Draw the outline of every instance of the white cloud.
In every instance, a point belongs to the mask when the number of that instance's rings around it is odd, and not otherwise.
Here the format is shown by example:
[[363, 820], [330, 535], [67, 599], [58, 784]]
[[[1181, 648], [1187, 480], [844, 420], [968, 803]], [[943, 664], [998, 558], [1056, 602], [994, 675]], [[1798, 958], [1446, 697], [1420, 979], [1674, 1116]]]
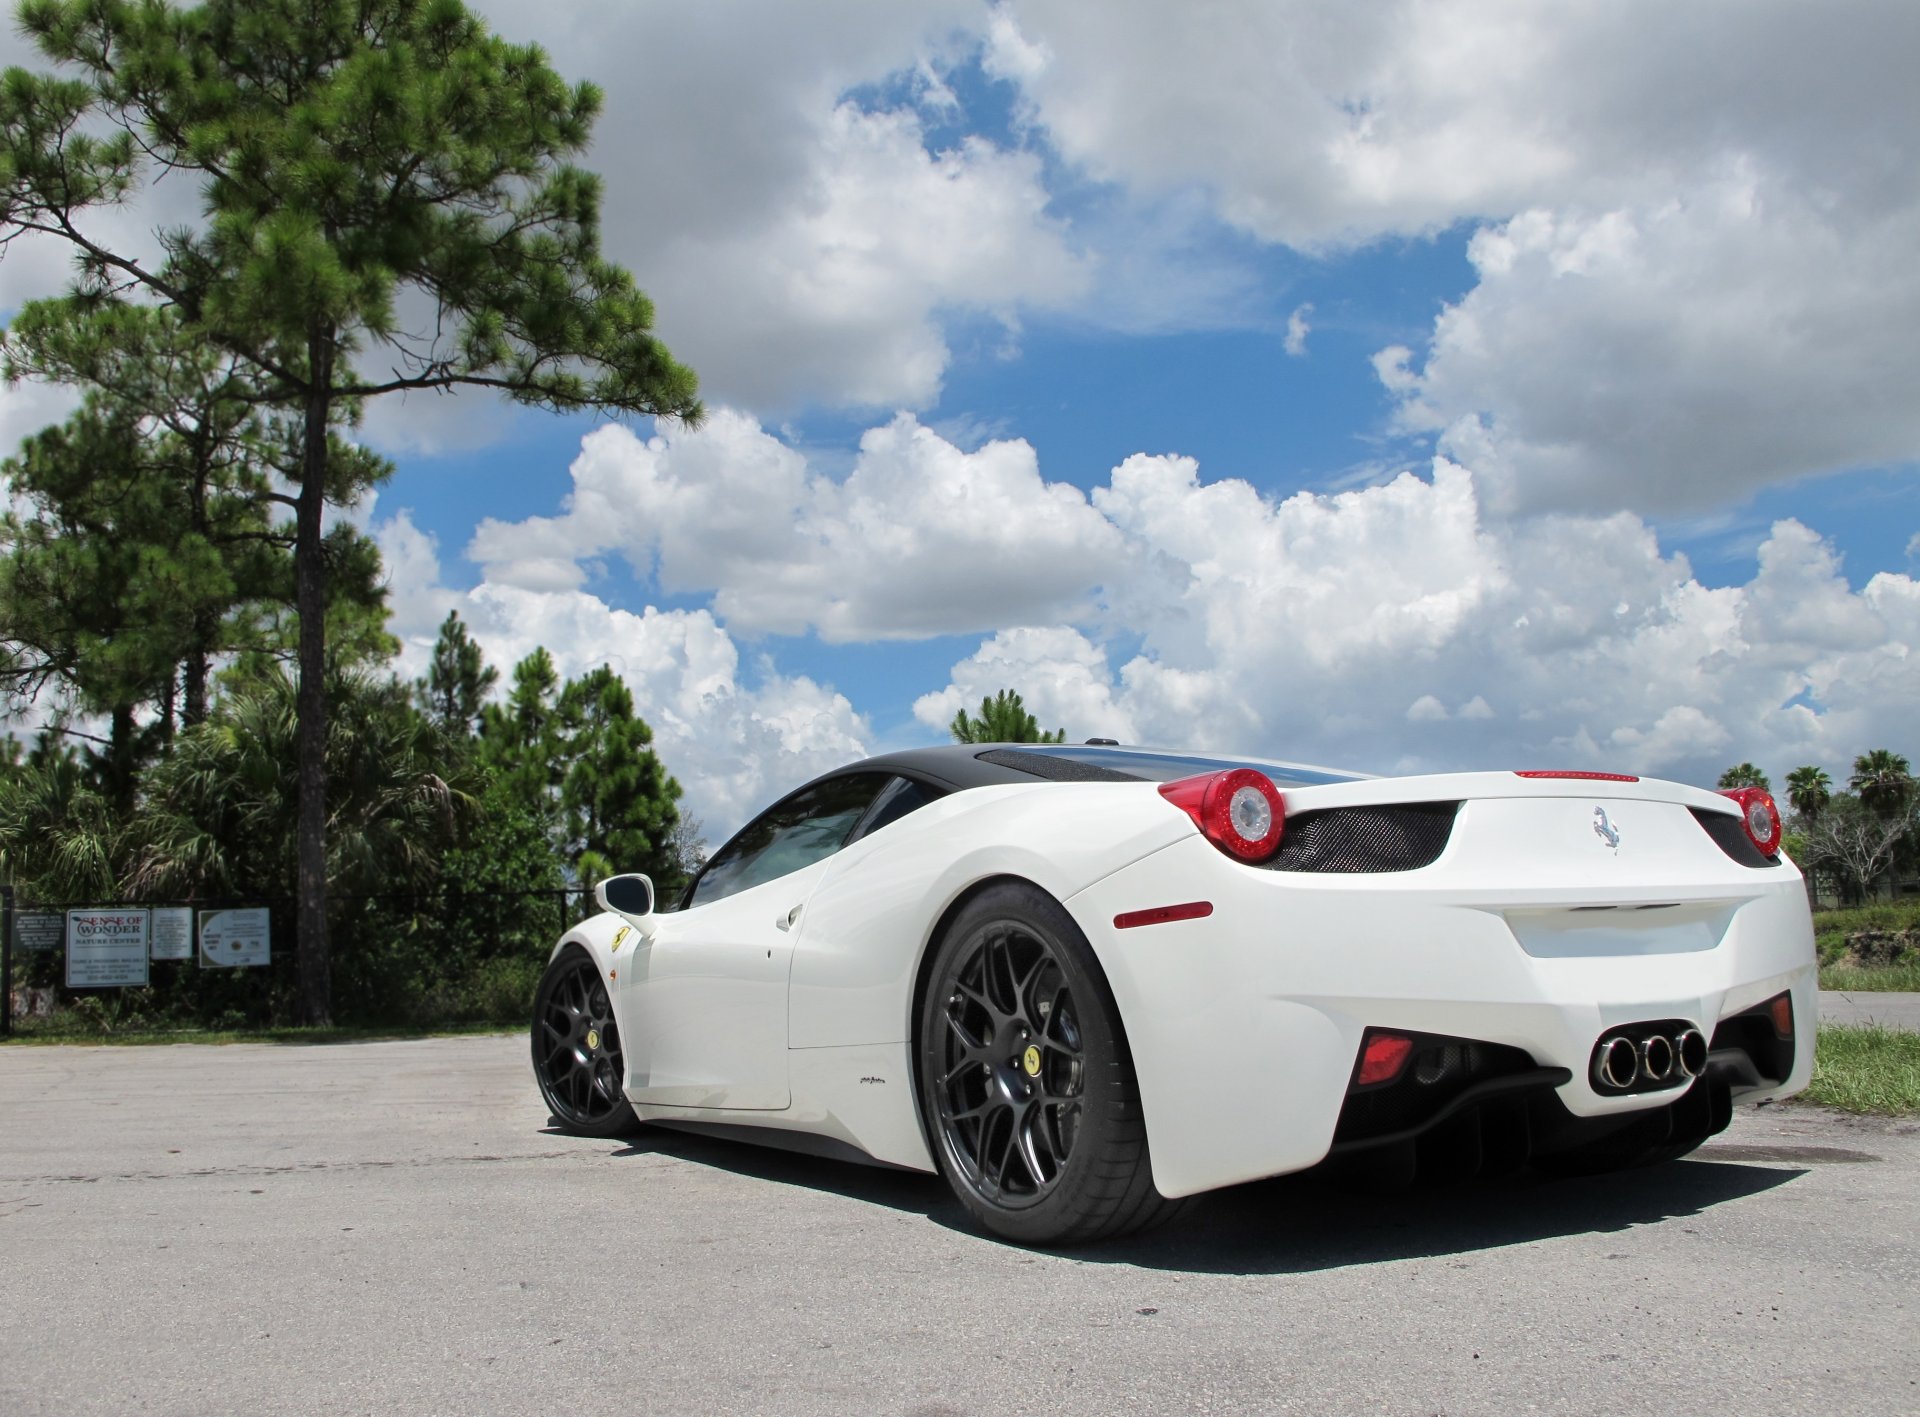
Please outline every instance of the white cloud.
[[1312, 327], [1310, 318], [1314, 308], [1310, 302], [1295, 307], [1288, 317], [1284, 341], [1285, 353], [1294, 358], [1304, 357], [1307, 352], [1307, 339]]
[[[1483, 516], [1471, 472], [1440, 459], [1430, 476], [1329, 496], [1297, 495], [1277, 503], [1239, 482], [1202, 483], [1190, 459], [1131, 457], [1093, 501], [1127, 535], [1134, 571], [1106, 608], [1105, 642], [1069, 625], [1001, 632], [955, 666], [949, 685], [918, 700], [914, 712], [929, 727], [998, 688], [1014, 688], [1072, 739], [1105, 732], [1125, 739], [1252, 751], [1383, 771], [1557, 764], [1650, 772], [1709, 782], [1735, 757], [1786, 769], [1805, 761], [1838, 767], [1871, 743], [1903, 743], [1920, 680], [1920, 584], [1886, 573], [1851, 591], [1830, 548], [1799, 522], [1778, 522], [1762, 546], [1756, 573], [1746, 585], [1709, 589], [1634, 516], [1551, 515], [1511, 523]], [[1138, 653], [1112, 669], [1109, 644], [1138, 642]]]
[[1120, 564], [1121, 538], [1076, 487], [1042, 482], [1033, 448], [1022, 441], [991, 441], [968, 453], [905, 414], [864, 434], [852, 472], [839, 481], [811, 471], [804, 458], [744, 415], [721, 408], [699, 429], [668, 427], [647, 441], [613, 425], [588, 435], [572, 468], [573, 490], [562, 516], [511, 523], [482, 521], [467, 552], [494, 581], [539, 590], [572, 589], [585, 583], [581, 560], [617, 551], [670, 592], [712, 592], [714, 612], [732, 629], [798, 635], [811, 628], [830, 641], [913, 638], [1086, 613], [1095, 590]]
[[867, 722], [843, 696], [807, 677], [785, 675], [764, 660], [745, 675], [736, 643], [707, 611], [645, 609], [632, 613], [579, 590], [539, 590], [485, 581], [465, 592], [445, 586], [441, 577], [436, 544], [402, 511], [374, 528], [389, 573], [393, 632], [403, 640], [402, 673], [422, 675], [444, 614], [455, 608], [507, 683], [511, 666], [539, 645], [547, 648], [564, 678], [610, 664], [633, 690], [638, 710], [654, 731], [656, 751], [685, 789], [684, 808], [700, 818], [711, 842], [717, 843], [775, 796], [813, 775], [864, 754], [871, 735]]
[[1441, 448], [1481, 470], [1493, 507], [1694, 512], [1739, 501], [1753, 486], [1832, 469], [1899, 463], [1920, 455], [1920, 406], [1913, 398], [1912, 329], [1920, 323], [1920, 282], [1911, 275], [1911, 254], [1920, 244], [1920, 202], [1875, 222], [1855, 222], [1805, 194], [1738, 174], [1670, 203], [1585, 217], [1535, 210], [1478, 233], [1469, 246], [1480, 284], [1436, 320], [1432, 344], [1417, 374], [1403, 350], [1384, 351], [1376, 365], [1406, 427], [1441, 433]]
[[[958, 29], [986, 23], [975, 3], [914, 5], [753, 3], [662, 12], [563, 1], [543, 8], [536, 27], [518, 5], [489, 5], [505, 34], [540, 39], [564, 74], [600, 81], [608, 101], [587, 162], [608, 176], [603, 232], [608, 254], [628, 265], [658, 306], [658, 330], [676, 355], [698, 370], [709, 399], [772, 411], [807, 401], [892, 408], [925, 406], [936, 397], [950, 357], [942, 318], [957, 309], [1016, 323], [1022, 308], [1059, 306], [1085, 289], [1089, 270], [1051, 215], [1038, 159], [975, 137], [929, 153], [921, 111], [951, 116], [940, 64], [966, 48]], [[915, 75], [913, 103], [850, 103], [847, 91], [895, 75]]]
[[1202, 24], [1168, 26], [1159, 6], [1006, 0], [988, 28], [989, 65], [1020, 86], [1030, 121], [1068, 160], [1141, 202], [1205, 200], [1220, 218], [1262, 239], [1318, 253], [1475, 222], [1476, 288], [1438, 319], [1426, 350], [1383, 349], [1375, 365], [1407, 428], [1440, 434], [1439, 451], [1477, 468], [1491, 509], [1689, 512], [1738, 502], [1756, 486], [1813, 473], [1920, 459], [1910, 334], [1920, 316], [1920, 189], [1910, 136], [1920, 121], [1920, 87], [1909, 82], [1907, 57], [1920, 49], [1920, 10], [1862, 0], [1814, 10], [1781, 1], [1690, 4], [1395, 0], [1382, 5], [1217, 3]]
[[1136, 735], [1131, 716], [1116, 703], [1107, 653], [1074, 628], [1019, 628], [997, 633], [956, 666], [947, 688], [923, 696], [913, 704], [913, 716], [932, 729], [944, 730], [961, 708], [977, 713], [980, 701], [1013, 687], [1045, 732], [1065, 725], [1071, 742], [1097, 735], [1131, 741]]

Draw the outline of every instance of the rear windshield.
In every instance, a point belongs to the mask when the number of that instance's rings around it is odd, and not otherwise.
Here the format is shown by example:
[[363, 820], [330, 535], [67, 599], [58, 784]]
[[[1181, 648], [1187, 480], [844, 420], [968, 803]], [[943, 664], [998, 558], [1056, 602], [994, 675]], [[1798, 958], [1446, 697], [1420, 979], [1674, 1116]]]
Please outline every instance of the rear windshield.
[[1165, 782], [1210, 772], [1244, 767], [1259, 770], [1281, 786], [1315, 786], [1360, 780], [1366, 775], [1253, 758], [1226, 758], [1151, 750], [1087, 745], [1035, 744], [1015, 748], [997, 749], [977, 755], [983, 760], [1030, 773], [1037, 777], [1076, 780], [1141, 780]]

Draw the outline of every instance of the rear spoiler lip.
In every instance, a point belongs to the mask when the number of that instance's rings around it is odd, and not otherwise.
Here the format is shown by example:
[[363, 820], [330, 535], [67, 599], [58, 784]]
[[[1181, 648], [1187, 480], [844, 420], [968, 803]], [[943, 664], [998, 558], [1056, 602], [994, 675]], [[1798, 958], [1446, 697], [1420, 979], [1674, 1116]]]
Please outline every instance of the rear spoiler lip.
[[1291, 813], [1334, 807], [1500, 799], [1573, 799], [1590, 802], [1623, 801], [1658, 803], [1738, 815], [1735, 804], [1717, 792], [1656, 778], [1621, 781], [1563, 778], [1528, 778], [1511, 771], [1482, 771], [1368, 779], [1344, 783], [1304, 786], [1279, 785]]

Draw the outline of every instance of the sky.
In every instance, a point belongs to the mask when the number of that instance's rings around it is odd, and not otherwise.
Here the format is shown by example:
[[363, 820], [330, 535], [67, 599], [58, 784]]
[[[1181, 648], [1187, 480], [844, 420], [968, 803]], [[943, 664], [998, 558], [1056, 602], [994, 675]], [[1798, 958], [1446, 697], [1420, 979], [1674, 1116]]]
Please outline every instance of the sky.
[[[1919, 6], [1762, 0], [1391, 0], [1343, 3], [785, 0], [700, 5], [492, 0], [479, 7], [506, 37], [540, 43], [560, 73], [606, 90], [587, 165], [605, 178], [602, 244], [655, 300], [659, 335], [702, 379], [703, 425], [553, 416], [470, 395], [377, 401], [359, 432], [398, 472], [355, 516], [382, 545], [405, 672], [421, 673], [440, 621], [457, 609], [501, 671], [539, 644], [569, 673], [614, 665], [712, 841], [804, 777], [867, 753], [941, 741], [955, 709], [1013, 687], [1049, 729], [1386, 772], [1566, 765], [1711, 783], [1731, 763], [1824, 766], [1839, 784], [1869, 747], [1920, 755], [1920, 221]], [[64, 255], [17, 245], [0, 264], [0, 313], [61, 285]], [[62, 411], [63, 391], [21, 385], [0, 393], [0, 439], [9, 444]], [[133, 240], [192, 197], [179, 189], [100, 220]], [[0, 62], [32, 60], [8, 34]]]

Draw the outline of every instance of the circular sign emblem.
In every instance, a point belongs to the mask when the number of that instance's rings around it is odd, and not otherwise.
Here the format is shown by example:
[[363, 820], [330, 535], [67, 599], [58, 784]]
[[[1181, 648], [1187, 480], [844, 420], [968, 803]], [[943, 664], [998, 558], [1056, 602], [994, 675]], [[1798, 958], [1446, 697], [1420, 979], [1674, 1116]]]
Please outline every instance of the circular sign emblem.
[[586, 1036], [586, 1045], [589, 1050], [598, 1050], [600, 1040], [597, 1030], [590, 1028]]
[[1031, 1077], [1037, 1077], [1041, 1069], [1042, 1059], [1041, 1053], [1037, 1046], [1029, 1045], [1025, 1050], [1022, 1060], [1022, 1064], [1027, 1074]]

